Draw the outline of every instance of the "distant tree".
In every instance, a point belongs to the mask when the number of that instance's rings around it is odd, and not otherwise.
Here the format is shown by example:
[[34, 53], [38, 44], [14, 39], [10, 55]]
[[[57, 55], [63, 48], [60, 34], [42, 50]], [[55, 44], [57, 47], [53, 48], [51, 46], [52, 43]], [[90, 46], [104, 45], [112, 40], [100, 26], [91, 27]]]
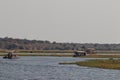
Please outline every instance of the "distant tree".
[[17, 49], [18, 46], [15, 44], [10, 44], [6, 46], [6, 49], [10, 50], [15, 49]]

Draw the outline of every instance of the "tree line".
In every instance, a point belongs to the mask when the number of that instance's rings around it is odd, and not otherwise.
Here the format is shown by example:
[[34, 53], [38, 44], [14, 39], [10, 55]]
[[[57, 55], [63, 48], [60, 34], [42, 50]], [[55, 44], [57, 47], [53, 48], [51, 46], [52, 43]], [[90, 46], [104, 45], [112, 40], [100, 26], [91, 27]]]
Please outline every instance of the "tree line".
[[37, 40], [33, 40], [23, 39], [19, 39], [4, 37], [6, 38], [0, 38], [0, 50], [16, 50], [14, 49], [21, 50], [80, 50], [84, 48], [95, 48], [97, 50], [115, 50], [119, 51], [120, 49], [120, 44], [107, 44], [91, 43], [60, 43], [53, 41], [55, 42], [51, 42], [46, 40], [47, 41]]

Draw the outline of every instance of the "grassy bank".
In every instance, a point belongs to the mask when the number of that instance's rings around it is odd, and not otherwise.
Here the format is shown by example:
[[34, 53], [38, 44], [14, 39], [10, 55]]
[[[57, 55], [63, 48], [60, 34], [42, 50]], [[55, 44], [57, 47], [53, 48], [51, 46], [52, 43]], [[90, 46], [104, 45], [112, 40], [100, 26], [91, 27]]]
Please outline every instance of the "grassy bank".
[[84, 58], [120, 58], [120, 55], [113, 55], [115, 54], [109, 55], [102, 55], [96, 54], [98, 55], [94, 54], [93, 55], [81, 56], [79, 57]]
[[[6, 53], [12, 51], [15, 53], [73, 53], [75, 51], [73, 50], [0, 50], [0, 53]], [[100, 54], [120, 54], [120, 51], [95, 51], [95, 53]]]
[[93, 67], [99, 68], [110, 69], [119, 69], [120, 71], [120, 60], [114, 60], [111, 59], [107, 60], [90, 60], [77, 62], [65, 63], [67, 62], [61, 63], [59, 64], [75, 64], [80, 66]]
[[[13, 53], [19, 56], [52, 56], [65, 57], [73, 57], [74, 53]], [[81, 56], [76, 58], [120, 58], [120, 55], [103, 55], [95, 54], [91, 54], [93, 55]], [[0, 56], [3, 56], [7, 54], [8, 53], [0, 53]]]
[[13, 51], [15, 53], [73, 53], [75, 51], [71, 50], [0, 50], [0, 53], [7, 53], [11, 51]]
[[[18, 56], [52, 56], [65, 57], [72, 57], [73, 55], [73, 53], [12, 53], [15, 54]], [[0, 53], [0, 57], [1, 56], [7, 55], [7, 53]]]

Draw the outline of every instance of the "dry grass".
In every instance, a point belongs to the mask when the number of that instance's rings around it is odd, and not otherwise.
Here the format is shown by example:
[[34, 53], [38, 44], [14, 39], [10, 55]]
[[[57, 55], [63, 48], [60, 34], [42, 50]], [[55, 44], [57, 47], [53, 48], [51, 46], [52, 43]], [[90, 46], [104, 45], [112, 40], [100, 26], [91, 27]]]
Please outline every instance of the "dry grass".
[[[74, 53], [13, 53], [19, 56], [53, 56], [66, 57], [73, 57]], [[120, 55], [101, 55], [91, 54], [93, 55], [81, 56], [78, 58], [120, 58]], [[7, 54], [8, 53], [0, 53], [0, 56], [3, 56]]]
[[[12, 53], [17, 55], [20, 56], [52, 56], [65, 57], [72, 57], [74, 55], [71, 53]], [[0, 53], [0, 57], [1, 56], [7, 55], [7, 53]]]
[[20, 53], [73, 53], [75, 51], [71, 50], [15, 50], [15, 52]]

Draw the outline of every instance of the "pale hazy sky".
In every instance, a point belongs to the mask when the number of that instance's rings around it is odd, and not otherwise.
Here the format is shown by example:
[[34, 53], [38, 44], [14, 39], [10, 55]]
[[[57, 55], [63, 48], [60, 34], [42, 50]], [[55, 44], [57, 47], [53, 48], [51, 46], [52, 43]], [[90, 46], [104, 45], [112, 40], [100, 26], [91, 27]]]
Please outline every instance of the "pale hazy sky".
[[5, 36], [16, 38], [25, 38], [30, 39], [45, 40], [61, 42], [68, 42], [87, 43], [120, 43], [120, 4], [120, 0], [0, 0], [0, 37], [7, 37]]

